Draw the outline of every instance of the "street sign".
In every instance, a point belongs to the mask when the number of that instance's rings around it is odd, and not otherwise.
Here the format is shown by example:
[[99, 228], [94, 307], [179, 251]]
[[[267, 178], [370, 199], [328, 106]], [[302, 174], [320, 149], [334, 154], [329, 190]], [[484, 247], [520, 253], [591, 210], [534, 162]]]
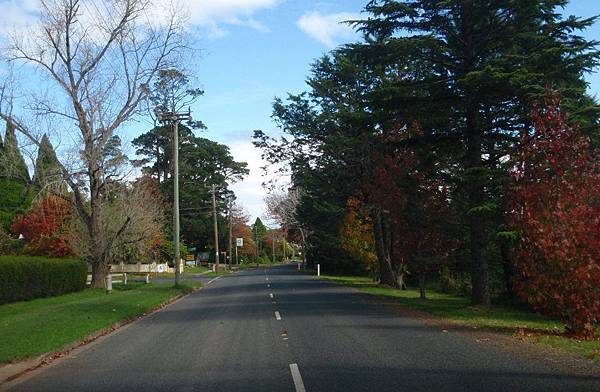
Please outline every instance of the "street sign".
[[195, 261], [195, 255], [193, 254], [187, 254], [186, 257], [186, 261]]
[[243, 240], [245, 239], [241, 238], [236, 238], [236, 246], [239, 247], [243, 247]]

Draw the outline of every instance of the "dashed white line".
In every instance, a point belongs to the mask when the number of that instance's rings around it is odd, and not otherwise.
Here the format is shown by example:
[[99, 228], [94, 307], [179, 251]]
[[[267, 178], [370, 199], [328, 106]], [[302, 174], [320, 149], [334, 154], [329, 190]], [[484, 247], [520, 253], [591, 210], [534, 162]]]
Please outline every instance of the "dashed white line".
[[306, 392], [305, 386], [304, 386], [302, 378], [299, 371], [298, 365], [294, 363], [289, 365], [295, 387], [296, 392]]
[[277, 311], [275, 311], [275, 314], [276, 320], [281, 320], [281, 316], [279, 312]]
[[270, 298], [273, 298], [273, 294], [271, 293], [269, 294]]

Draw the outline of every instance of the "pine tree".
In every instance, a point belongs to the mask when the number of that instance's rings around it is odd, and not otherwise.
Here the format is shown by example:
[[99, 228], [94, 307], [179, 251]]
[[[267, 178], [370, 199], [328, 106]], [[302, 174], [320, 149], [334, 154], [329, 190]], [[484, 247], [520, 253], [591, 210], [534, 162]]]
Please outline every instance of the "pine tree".
[[47, 135], [44, 133], [38, 152], [36, 160], [33, 181], [36, 186], [43, 189], [49, 186], [60, 184], [61, 188], [63, 184], [61, 180], [61, 172], [57, 164], [58, 160], [54, 149]]
[[[454, 144], [459, 150], [453, 157], [460, 168], [454, 180], [459, 185], [456, 197], [465, 199], [464, 215], [467, 222], [472, 273], [472, 300], [474, 304], [490, 305], [488, 245], [490, 217], [499, 208], [491, 194], [497, 172], [503, 173], [501, 159], [506, 156], [520, 129], [530, 127], [529, 113], [534, 102], [543, 100], [546, 86], [550, 84], [564, 92], [566, 109], [577, 108], [577, 120], [597, 130], [598, 105], [585, 94], [586, 85], [581, 75], [595, 66], [599, 58], [596, 42], [588, 41], [574, 33], [590, 26], [595, 19], [562, 18], [556, 8], [566, 6], [568, 0], [539, 0], [535, 1], [503, 0], [466, 1], [462, 0], [372, 0], [365, 9], [372, 15], [368, 20], [355, 22], [379, 52], [371, 53], [372, 61], [385, 62], [394, 57], [420, 64], [422, 71], [411, 75], [398, 68], [400, 87], [387, 92], [391, 103], [408, 102], [418, 103], [430, 99], [429, 112], [414, 119], [426, 129], [430, 118], [441, 118], [450, 112], [444, 124], [434, 124], [443, 128], [435, 130], [440, 135], [454, 136]], [[415, 95], [406, 86], [421, 92]]]
[[4, 144], [1, 157], [0, 158], [0, 175], [4, 177], [8, 177], [22, 181], [26, 183], [30, 182], [29, 172], [25, 161], [20, 151], [16, 135], [14, 126], [7, 122]]

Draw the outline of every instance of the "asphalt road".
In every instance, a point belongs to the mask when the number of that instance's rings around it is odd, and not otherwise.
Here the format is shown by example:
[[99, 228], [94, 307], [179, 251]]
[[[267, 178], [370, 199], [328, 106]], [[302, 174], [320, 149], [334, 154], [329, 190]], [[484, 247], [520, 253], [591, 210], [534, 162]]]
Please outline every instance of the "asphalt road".
[[213, 281], [206, 288], [63, 359], [21, 378], [10, 391], [328, 391], [574, 391], [600, 391], [600, 375], [577, 375], [556, 369], [555, 365], [491, 345], [479, 343], [469, 334], [451, 331], [447, 333], [418, 319], [405, 316], [363, 294], [295, 272], [292, 266], [259, 270], [248, 270]]

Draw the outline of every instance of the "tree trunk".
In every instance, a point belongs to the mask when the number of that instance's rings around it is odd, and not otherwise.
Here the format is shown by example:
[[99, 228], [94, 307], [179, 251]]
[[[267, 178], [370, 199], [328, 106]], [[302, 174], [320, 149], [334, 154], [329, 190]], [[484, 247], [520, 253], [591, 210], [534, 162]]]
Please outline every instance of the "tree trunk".
[[422, 268], [419, 272], [419, 281], [420, 299], [424, 300], [425, 299], [426, 299], [425, 280], [425, 272]]
[[[465, 132], [467, 148], [466, 161], [466, 187], [468, 195], [468, 206], [469, 212], [468, 216], [470, 228], [470, 255], [471, 263], [472, 301], [474, 305], [490, 306], [490, 298], [488, 284], [488, 267], [485, 250], [486, 244], [485, 222], [483, 216], [474, 209], [483, 205], [485, 199], [484, 188], [485, 180], [480, 172], [483, 165], [482, 158], [482, 145], [483, 133], [479, 121], [479, 115], [478, 87], [471, 85], [467, 81], [464, 98], [465, 104], [466, 128]], [[463, 78], [476, 69], [476, 59], [473, 26], [476, 22], [474, 14], [472, 1], [461, 2], [461, 34], [464, 45], [463, 60], [461, 73]]]
[[478, 125], [478, 112], [476, 104], [470, 102], [467, 112], [467, 170], [471, 170], [466, 174], [469, 205], [470, 245], [472, 296], [472, 304], [477, 305], [490, 306], [489, 281], [488, 263], [486, 256], [486, 232], [484, 219], [481, 213], [473, 210], [483, 205], [485, 200], [484, 187], [484, 178], [479, 172], [482, 168], [482, 133]]
[[106, 288], [106, 277], [110, 271], [110, 267], [108, 264], [101, 261], [99, 262], [97, 261], [92, 264], [92, 278], [91, 287], [96, 288]]
[[105, 288], [105, 281], [106, 277], [110, 270], [110, 266], [106, 256], [106, 243], [102, 229], [101, 221], [102, 205], [101, 181], [100, 168], [92, 167], [89, 174], [90, 184], [90, 207], [89, 224], [87, 227], [89, 236], [90, 244], [92, 244], [91, 255], [90, 255], [92, 267], [92, 279], [91, 286], [95, 288]]
[[500, 244], [500, 248], [505, 286], [506, 294], [508, 298], [513, 299], [515, 298], [514, 290], [512, 281], [514, 277], [515, 273], [514, 266], [510, 258], [510, 254], [509, 245], [506, 240], [501, 240]]
[[380, 284], [388, 285], [392, 287], [398, 287], [399, 282], [396, 278], [391, 261], [391, 236], [389, 222], [385, 216], [381, 208], [375, 206], [373, 213], [373, 230], [375, 246], [375, 249], [379, 264]]

